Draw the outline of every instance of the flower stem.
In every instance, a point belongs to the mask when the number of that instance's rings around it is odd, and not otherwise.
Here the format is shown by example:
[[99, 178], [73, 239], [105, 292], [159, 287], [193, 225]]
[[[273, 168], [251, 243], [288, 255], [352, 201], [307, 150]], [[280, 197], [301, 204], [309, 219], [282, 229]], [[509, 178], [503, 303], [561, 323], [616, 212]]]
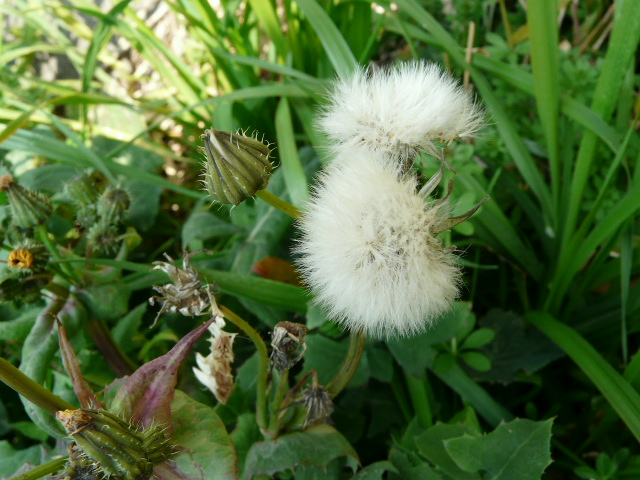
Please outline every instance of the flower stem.
[[12, 480], [35, 480], [43, 477], [50, 474], [57, 472], [63, 468], [68, 459], [68, 456], [64, 456], [64, 457], [53, 460], [41, 465], [34, 468], [20, 475], [13, 477]]
[[346, 387], [353, 377], [357, 370], [360, 364], [364, 350], [366, 339], [366, 335], [361, 332], [359, 333], [352, 333], [350, 337], [350, 344], [347, 356], [340, 370], [327, 386], [327, 391], [332, 398], [336, 396]]
[[134, 372], [136, 368], [132, 361], [125, 355], [115, 342], [111, 333], [106, 326], [103, 321], [97, 318], [90, 312], [86, 325], [86, 329], [94, 342], [97, 348], [118, 377], [129, 375]]
[[258, 353], [258, 367], [257, 390], [257, 421], [260, 429], [264, 436], [268, 437], [267, 418], [268, 420], [267, 407], [267, 396], [266, 396], [269, 362], [266, 345], [256, 330], [244, 320], [226, 307], [220, 305], [220, 310], [224, 317], [246, 333], [255, 345]]
[[54, 416], [58, 410], [75, 409], [77, 408], [51, 392], [27, 376], [17, 368], [7, 361], [0, 357], [0, 380], [6, 384], [28, 400]]
[[266, 190], [260, 190], [255, 194], [260, 198], [272, 206], [286, 214], [295, 219], [299, 218], [302, 214], [301, 210], [289, 203], [283, 200], [279, 197]]
[[427, 394], [427, 388], [426, 388], [428, 380], [426, 373], [423, 379], [417, 378], [410, 373], [405, 368], [404, 372], [406, 382], [418, 421], [419, 426], [424, 429], [428, 428], [433, 425], [431, 406]]
[[277, 388], [272, 405], [271, 415], [269, 425], [269, 433], [272, 438], [276, 438], [280, 427], [281, 407], [285, 394], [288, 389], [289, 371], [288, 369], [278, 373], [279, 376]]

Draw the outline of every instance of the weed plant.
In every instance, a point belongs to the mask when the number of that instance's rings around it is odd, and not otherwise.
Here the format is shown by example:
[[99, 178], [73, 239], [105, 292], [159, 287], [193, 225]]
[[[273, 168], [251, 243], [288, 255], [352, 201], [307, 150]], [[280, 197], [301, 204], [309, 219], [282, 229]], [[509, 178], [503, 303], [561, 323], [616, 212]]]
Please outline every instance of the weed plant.
[[[155, 4], [126, 0], [109, 7], [85, 0], [10, 0], [1, 3], [0, 86], [0, 259], [0, 478], [119, 478], [258, 479], [382, 479], [427, 480], [640, 479], [640, 304], [638, 218], [640, 207], [639, 71], [640, 2], [629, 0], [560, 1], [432, 0], [360, 1], [172, 0]], [[438, 143], [429, 153], [418, 152], [405, 173], [420, 185], [440, 174], [434, 197], [447, 196], [446, 180], [456, 180], [448, 201], [453, 215], [461, 215], [491, 196], [472, 218], [441, 233], [438, 244], [449, 253], [455, 244], [462, 269], [460, 297], [426, 330], [397, 321], [396, 332], [418, 334], [378, 339], [342, 328], [313, 299], [293, 266], [299, 262], [301, 234], [295, 219], [305, 210], [334, 147], [316, 122], [336, 79], [349, 79], [359, 67], [381, 71], [414, 59], [435, 63], [457, 78], [485, 113], [485, 125], [470, 143]], [[264, 146], [275, 168], [235, 206], [223, 205], [202, 188], [202, 162], [208, 154], [214, 131], [245, 133]]]

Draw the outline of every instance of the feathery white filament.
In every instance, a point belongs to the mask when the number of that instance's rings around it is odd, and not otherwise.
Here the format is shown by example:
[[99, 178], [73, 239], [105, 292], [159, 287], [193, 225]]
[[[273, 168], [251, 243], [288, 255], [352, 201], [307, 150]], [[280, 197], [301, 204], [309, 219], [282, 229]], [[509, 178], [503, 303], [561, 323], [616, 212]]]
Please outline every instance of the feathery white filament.
[[355, 147], [363, 147], [369, 151], [379, 151], [388, 154], [390, 158], [411, 161], [417, 152], [425, 150], [433, 154], [437, 153], [433, 143], [434, 139], [449, 141], [472, 136], [482, 124], [482, 111], [475, 103], [472, 95], [464, 91], [454, 78], [443, 72], [437, 65], [420, 62], [409, 62], [389, 70], [381, 70], [370, 74], [361, 69], [351, 77], [337, 82], [329, 96], [330, 103], [325, 108], [319, 121], [320, 128], [326, 132], [336, 151], [346, 150], [350, 151]]
[[326, 308], [331, 317], [354, 331], [364, 331], [375, 337], [405, 336], [424, 330], [434, 318], [446, 311], [457, 295], [458, 270], [453, 261], [453, 256], [445, 253], [432, 233], [446, 213], [441, 206], [426, 204], [416, 192], [416, 179], [413, 175], [402, 176], [383, 154], [352, 151], [349, 160], [337, 158], [323, 174], [303, 217], [299, 223], [303, 235], [295, 251], [300, 254], [297, 262], [305, 281], [315, 295], [316, 302]]

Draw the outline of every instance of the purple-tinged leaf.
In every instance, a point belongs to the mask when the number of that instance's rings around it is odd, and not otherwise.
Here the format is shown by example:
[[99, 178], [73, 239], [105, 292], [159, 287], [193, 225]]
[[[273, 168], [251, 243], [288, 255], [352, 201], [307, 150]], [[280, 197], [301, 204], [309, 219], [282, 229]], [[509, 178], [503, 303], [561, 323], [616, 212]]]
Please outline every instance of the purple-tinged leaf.
[[59, 342], [64, 366], [72, 381], [77, 396], [83, 408], [103, 408], [103, 407], [86, 381], [83, 376], [78, 359], [68, 338], [65, 327], [57, 316], [55, 316], [58, 327]]
[[143, 365], [131, 375], [118, 392], [110, 409], [112, 412], [120, 414], [124, 418], [130, 418], [135, 422], [147, 427], [153, 424], [161, 424], [166, 425], [170, 431], [173, 427], [171, 420], [171, 405], [177, 383], [177, 373], [180, 365], [195, 343], [207, 329], [215, 318], [211, 319], [185, 336], [166, 354], [154, 360]]

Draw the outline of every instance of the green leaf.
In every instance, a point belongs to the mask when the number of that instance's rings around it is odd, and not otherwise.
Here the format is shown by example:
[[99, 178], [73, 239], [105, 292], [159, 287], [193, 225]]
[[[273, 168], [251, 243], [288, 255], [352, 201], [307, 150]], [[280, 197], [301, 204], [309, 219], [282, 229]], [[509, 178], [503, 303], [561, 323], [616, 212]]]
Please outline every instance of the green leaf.
[[[304, 356], [304, 367], [298, 376], [300, 377], [312, 370], [317, 370], [320, 384], [325, 385], [334, 377], [341, 367], [346, 357], [349, 343], [348, 337], [339, 342], [332, 340], [318, 333], [310, 333], [305, 338], [307, 349]], [[366, 351], [356, 372], [348, 385], [350, 389], [364, 385], [367, 381], [369, 377], [369, 367]]]
[[379, 461], [372, 464], [368, 465], [364, 468], [358, 471], [353, 480], [383, 480], [384, 472], [391, 472], [398, 473], [398, 471], [393, 465], [390, 461]]
[[36, 309], [32, 309], [25, 312], [17, 318], [12, 320], [0, 321], [0, 338], [2, 342], [21, 344], [27, 337], [33, 326], [39, 311]]
[[437, 353], [428, 346], [445, 342], [455, 337], [457, 333], [473, 321], [469, 303], [457, 302], [452, 306], [451, 310], [440, 318], [423, 334], [408, 338], [390, 340], [387, 345], [394, 357], [403, 368], [416, 377], [421, 378], [427, 367], [431, 365]]
[[474, 349], [483, 347], [488, 344], [494, 339], [496, 335], [495, 331], [489, 328], [480, 328], [469, 335], [464, 341], [461, 348], [468, 349]]
[[445, 443], [449, 439], [470, 435], [474, 433], [471, 427], [463, 425], [436, 424], [415, 439], [416, 446], [418, 450], [423, 456], [449, 476], [458, 480], [480, 480], [479, 475], [468, 471], [464, 471], [451, 457], [445, 449]]
[[416, 455], [409, 454], [395, 447], [390, 450], [389, 459], [400, 475], [389, 473], [389, 478], [393, 480], [443, 480], [443, 477], [439, 474], [426, 462], [421, 459], [418, 459]]
[[183, 247], [188, 246], [192, 240], [206, 240], [217, 237], [224, 237], [245, 231], [241, 227], [234, 225], [207, 211], [196, 211], [192, 213], [184, 224], [182, 230], [182, 243]]
[[5, 440], [0, 441], [0, 471], [3, 476], [12, 477], [21, 467], [27, 463], [34, 465], [40, 464], [44, 459], [46, 452], [42, 446], [36, 445], [23, 450], [15, 450], [6, 439]]
[[341, 33], [324, 9], [314, 0], [296, 0], [296, 2], [304, 13], [308, 21], [313, 27], [321, 42], [328, 57], [339, 76], [345, 78], [352, 74], [356, 69], [358, 65], [355, 57]]
[[462, 360], [469, 366], [474, 369], [480, 372], [488, 372], [491, 368], [491, 362], [487, 356], [479, 352], [463, 352], [461, 355]]
[[627, 426], [636, 439], [640, 442], [640, 394], [601, 355], [580, 334], [570, 327], [558, 321], [546, 312], [531, 312], [524, 317], [542, 331], [565, 351], [600, 391]]
[[311, 464], [323, 466], [340, 457], [347, 456], [347, 464], [355, 471], [359, 460], [357, 453], [345, 438], [330, 425], [316, 425], [302, 431], [283, 435], [275, 440], [269, 440], [257, 443], [253, 445], [247, 456], [244, 479], [250, 479], [255, 475], [272, 475], [289, 470], [294, 471], [298, 466]]
[[293, 127], [289, 103], [286, 97], [281, 99], [276, 111], [276, 126], [278, 151], [282, 170], [283, 170], [286, 185], [292, 204], [297, 207], [301, 207], [307, 201], [308, 195], [308, 191], [307, 178], [299, 156], [294, 136], [295, 134]]
[[179, 446], [178, 450], [180, 454], [173, 460], [181, 473], [190, 479], [216, 478], [222, 480], [227, 479], [232, 480], [237, 479], [238, 460], [234, 445], [222, 421], [212, 408], [197, 402], [181, 391], [177, 390], [171, 406], [171, 410], [174, 423], [174, 429], [171, 436], [171, 441]]
[[545, 469], [551, 462], [550, 450], [551, 430], [553, 419], [538, 422], [522, 419], [517, 419], [505, 424], [501, 425], [487, 435], [478, 437], [466, 436], [459, 438], [452, 438], [444, 441], [444, 446], [447, 452], [457, 464], [466, 472], [487, 472], [482, 476], [483, 480], [539, 480]]

